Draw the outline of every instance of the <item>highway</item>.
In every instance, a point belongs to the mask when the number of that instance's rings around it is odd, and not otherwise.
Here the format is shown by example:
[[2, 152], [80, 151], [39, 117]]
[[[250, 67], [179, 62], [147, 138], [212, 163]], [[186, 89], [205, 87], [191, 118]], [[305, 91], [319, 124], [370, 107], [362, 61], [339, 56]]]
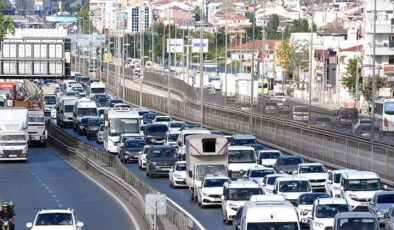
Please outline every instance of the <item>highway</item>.
[[115, 199], [93, 182], [65, 161], [64, 159], [49, 148], [29, 148], [29, 158], [27, 163], [11, 162], [7, 162], [1, 163], [0, 170], [0, 201], [12, 201], [15, 203], [16, 221], [16, 229], [26, 229], [25, 224], [33, 221], [38, 210], [42, 208], [74, 208], [79, 218], [85, 225], [84, 229], [95, 229], [99, 230], [118, 229], [130, 230], [135, 228], [130, 218], [125, 211]]
[[[148, 184], [161, 193], [165, 194], [183, 208], [187, 211], [203, 225], [207, 229], [215, 229], [219, 230], [232, 229], [230, 225], [226, 225], [222, 223], [222, 216], [220, 207], [216, 208], [215, 207], [202, 209], [195, 203], [190, 200], [190, 192], [186, 189], [172, 189], [169, 185], [169, 181], [167, 177], [157, 178], [149, 178], [145, 176], [145, 171], [138, 170], [138, 164], [134, 163], [129, 164], [125, 164], [136, 176]], [[104, 150], [102, 144], [97, 144], [96, 140], [87, 140], [86, 136], [80, 136], [70, 128], [66, 128], [68, 129], [64, 129], [66, 133], [82, 141], [98, 148]], [[56, 122], [55, 119], [51, 121]]]

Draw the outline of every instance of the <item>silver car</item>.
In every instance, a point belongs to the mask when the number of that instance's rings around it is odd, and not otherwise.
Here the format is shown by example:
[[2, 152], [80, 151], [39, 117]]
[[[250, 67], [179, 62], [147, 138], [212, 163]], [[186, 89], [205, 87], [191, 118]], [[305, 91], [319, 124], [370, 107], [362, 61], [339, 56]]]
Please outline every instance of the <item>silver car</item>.
[[389, 211], [384, 214], [385, 222], [385, 230], [394, 230], [394, 206], [392, 206], [389, 210]]
[[384, 224], [385, 221], [384, 214], [388, 212], [390, 208], [394, 205], [394, 191], [381, 191], [376, 193], [375, 193], [368, 207], [369, 208], [369, 212], [373, 213], [378, 219], [380, 224]]

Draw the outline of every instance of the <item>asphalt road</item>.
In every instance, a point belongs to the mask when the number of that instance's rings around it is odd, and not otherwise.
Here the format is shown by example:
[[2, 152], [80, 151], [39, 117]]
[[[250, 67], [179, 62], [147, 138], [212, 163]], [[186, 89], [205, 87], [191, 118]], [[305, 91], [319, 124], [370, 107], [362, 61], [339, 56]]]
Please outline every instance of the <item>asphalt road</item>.
[[[151, 186], [158, 191], [167, 195], [171, 199], [187, 211], [203, 225], [207, 229], [214, 229], [219, 230], [232, 229], [230, 225], [226, 225], [222, 223], [222, 217], [221, 210], [220, 206], [216, 207], [202, 209], [195, 203], [190, 200], [190, 194], [187, 189], [172, 189], [169, 185], [169, 181], [167, 177], [155, 178], [152, 179], [145, 176], [145, 171], [138, 170], [138, 164], [134, 163], [129, 164], [125, 164], [136, 176]], [[97, 144], [96, 140], [87, 140], [86, 136], [80, 136], [70, 128], [66, 128], [65, 132], [72, 136], [77, 138], [82, 141], [98, 148], [104, 150], [102, 144]]]
[[135, 229], [129, 217], [120, 205], [106, 192], [71, 166], [61, 157], [49, 148], [29, 148], [29, 158], [27, 163], [7, 162], [1, 163], [0, 168], [0, 201], [13, 201], [15, 205], [16, 221], [16, 229], [26, 229], [25, 224], [33, 221], [38, 210], [42, 208], [74, 208], [79, 218], [85, 225], [84, 229], [89, 229], [106, 230], [111, 229], [126, 230]]

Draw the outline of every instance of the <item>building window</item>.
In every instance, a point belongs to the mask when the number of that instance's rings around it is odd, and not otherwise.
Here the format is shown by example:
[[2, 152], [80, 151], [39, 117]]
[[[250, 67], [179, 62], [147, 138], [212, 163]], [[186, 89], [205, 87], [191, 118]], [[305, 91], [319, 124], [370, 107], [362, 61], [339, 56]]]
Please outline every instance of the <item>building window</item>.
[[389, 63], [390, 65], [394, 65], [394, 56], [389, 56]]
[[134, 32], [138, 32], [139, 30], [139, 8], [137, 7], [133, 8], [132, 7], [131, 20], [131, 31]]
[[150, 17], [149, 12], [149, 8], [146, 7], [145, 10], [144, 21], [144, 25], [145, 29], [148, 29], [149, 25], [149, 15]]

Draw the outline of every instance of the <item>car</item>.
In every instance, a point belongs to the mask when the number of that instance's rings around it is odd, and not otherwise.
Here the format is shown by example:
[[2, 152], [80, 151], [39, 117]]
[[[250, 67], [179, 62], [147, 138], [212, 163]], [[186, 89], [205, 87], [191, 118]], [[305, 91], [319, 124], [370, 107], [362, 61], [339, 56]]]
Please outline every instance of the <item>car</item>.
[[119, 142], [115, 142], [117, 143], [117, 153], [120, 153], [121, 148], [123, 145], [125, 141], [130, 140], [144, 140], [142, 136], [138, 134], [132, 133], [124, 133], [119, 136]]
[[278, 113], [279, 109], [278, 108], [277, 102], [271, 101], [265, 103], [263, 111], [265, 114], [269, 114], [273, 115]]
[[326, 117], [318, 117], [314, 119], [311, 123], [311, 125], [316, 126], [314, 127], [320, 128], [333, 129], [334, 125], [330, 118]]
[[355, 121], [352, 125], [352, 133], [355, 133], [357, 129], [361, 126], [371, 126], [371, 122], [372, 123], [370, 119], [358, 119], [356, 123]]
[[145, 145], [143, 149], [138, 155], [138, 168], [141, 170], [145, 170], [146, 168], [146, 158], [147, 152], [148, 152], [150, 147], [152, 146], [149, 145]]
[[232, 222], [233, 230], [240, 230], [241, 228], [241, 219], [243, 210], [243, 206], [241, 207], [239, 207], [238, 211], [237, 211], [235, 216]]
[[369, 212], [373, 213], [378, 218], [379, 224], [383, 225], [385, 222], [384, 214], [388, 212], [390, 208], [390, 207], [394, 206], [394, 191], [382, 191], [375, 193], [368, 207], [369, 208]]
[[246, 178], [249, 180], [254, 181], [260, 185], [261, 187], [263, 184], [263, 180], [266, 175], [274, 174], [278, 174], [277, 173], [273, 168], [269, 168], [260, 166], [252, 168], [250, 168], [243, 177]]
[[197, 124], [192, 124], [189, 123], [182, 125], [179, 130], [180, 131], [182, 131], [188, 129], [200, 129], [200, 126]]
[[131, 109], [131, 106], [125, 103], [117, 103], [113, 105], [113, 108], [117, 109], [115, 108], [124, 109]]
[[345, 199], [339, 198], [321, 198], [315, 200], [312, 206], [312, 214], [310, 220], [310, 230], [327, 230], [325, 229], [333, 228], [334, 224], [334, 219], [337, 214], [343, 212], [349, 212], [352, 210], [350, 206]]
[[88, 121], [86, 129], [86, 136], [88, 140], [93, 139], [95, 139], [97, 137], [97, 133], [101, 124], [103, 123], [103, 120], [99, 118], [90, 118]]
[[373, 134], [375, 140], [376, 139], [382, 138], [382, 133], [380, 132], [380, 128], [377, 126], [372, 127], [372, 125], [370, 124], [359, 125], [354, 131], [353, 129], [353, 134], [358, 135], [365, 138], [371, 138], [372, 132], [372, 128], [374, 132]]
[[166, 145], [153, 145], [149, 150], [146, 157], [146, 175], [151, 178], [152, 178], [157, 175], [168, 175], [171, 168], [176, 161], [178, 161], [178, 156], [174, 147]]
[[130, 162], [138, 162], [138, 157], [139, 153], [143, 150], [143, 148], [145, 145], [145, 141], [141, 139], [129, 139], [125, 141], [121, 147], [119, 153], [119, 157], [122, 163], [123, 162], [125, 163]]
[[231, 142], [230, 145], [241, 146], [253, 144], [258, 144], [256, 137], [254, 135], [244, 134], [234, 134]]
[[144, 134], [145, 142], [148, 144], [164, 144], [166, 140], [166, 134], [168, 130], [168, 126], [166, 124], [156, 123], [152, 123], [154, 124], [147, 125], [144, 130]]
[[179, 187], [187, 187], [186, 180], [186, 161], [177, 161], [172, 167], [170, 170], [169, 175], [169, 177], [170, 187], [174, 188]]
[[262, 188], [264, 192], [264, 194], [271, 195], [273, 194], [274, 187], [276, 179], [276, 178], [281, 177], [287, 176], [287, 174], [269, 174], [264, 177], [262, 184]]
[[308, 178], [311, 184], [313, 190], [320, 190], [325, 191], [326, 180], [327, 176], [327, 171], [325, 167], [322, 164], [318, 163], [300, 163], [296, 169], [292, 174], [302, 176]]
[[389, 211], [384, 214], [385, 221], [384, 225], [385, 223], [385, 230], [394, 230], [394, 206], [391, 206], [389, 210]]
[[151, 124], [153, 121], [156, 115], [157, 114], [151, 113], [145, 113], [144, 115], [143, 113], [142, 122], [144, 124]]
[[100, 107], [106, 107], [108, 104], [110, 100], [110, 98], [106, 97], [99, 97], [96, 101], [97, 106]]
[[296, 203], [300, 195], [304, 193], [312, 193], [312, 189], [309, 181], [307, 178], [300, 176], [296, 176], [292, 175], [294, 176], [288, 176], [276, 178], [273, 191], [273, 194], [277, 195], [281, 195], [287, 200], [294, 204]]
[[298, 199], [295, 205], [296, 208], [298, 213], [300, 225], [304, 227], [309, 227], [309, 221], [311, 217], [311, 215], [313, 204], [316, 199], [324, 198], [328, 198], [330, 197], [328, 193], [323, 192], [312, 192], [314, 193], [309, 193], [301, 194]]
[[210, 129], [211, 134], [219, 135], [223, 135], [223, 132], [221, 130], [215, 129]]
[[51, 120], [52, 119], [56, 119], [57, 113], [56, 109], [52, 109], [50, 113]]
[[254, 148], [247, 146], [235, 146], [233, 145], [228, 147], [228, 171], [229, 171], [228, 175], [233, 179], [237, 178], [241, 178], [250, 168], [256, 167], [256, 158], [257, 160], [256, 154]]
[[302, 157], [298, 156], [280, 156], [275, 163], [274, 167], [277, 172], [279, 173], [283, 173], [292, 174], [295, 169], [297, 168], [298, 164], [303, 163], [304, 163], [304, 161]]
[[105, 107], [109, 107], [111, 108], [116, 104], [123, 103], [123, 100], [119, 99], [110, 99], [105, 106]]
[[283, 105], [284, 102], [286, 102], [286, 94], [283, 92], [275, 92], [273, 96], [270, 99], [270, 100], [275, 101], [279, 104], [277, 105]]
[[164, 124], [168, 126], [168, 125], [172, 120], [173, 119], [169, 116], [155, 116], [155, 117], [152, 123], [155, 124]]
[[336, 215], [334, 219], [334, 225], [332, 229], [335, 230], [379, 230], [379, 226], [377, 218], [372, 214], [368, 212], [341, 212]]
[[230, 181], [230, 178], [225, 176], [206, 176], [203, 180], [201, 185], [202, 186], [197, 189], [197, 199], [198, 205], [202, 208], [206, 207], [207, 206], [215, 206], [220, 205], [222, 201], [221, 199], [223, 192], [223, 187], [224, 183]]
[[176, 148], [178, 148], [179, 147], [177, 141], [179, 136], [181, 132], [177, 131], [168, 131], [166, 134], [166, 144], [174, 146]]
[[182, 121], [174, 121], [176, 120], [172, 121], [168, 123], [168, 127], [169, 131], [179, 131], [179, 129], [186, 123]]
[[347, 172], [352, 171], [354, 170], [346, 169], [341, 169], [339, 170], [329, 170], [327, 173], [327, 177], [325, 187], [326, 192], [332, 197], [339, 198], [341, 197], [340, 184], [341, 174]]
[[103, 132], [104, 128], [103, 124], [101, 124], [97, 132], [96, 142], [99, 144], [102, 144], [103, 142]]
[[79, 221], [73, 209], [42, 209], [38, 211], [33, 222], [27, 223], [26, 226], [28, 229], [35, 230], [49, 229], [54, 230], [58, 229], [65, 230], [81, 230], [84, 225], [84, 222]]
[[258, 152], [258, 164], [259, 164], [266, 167], [272, 167], [276, 164], [275, 163], [277, 160], [282, 154], [279, 150], [261, 150], [259, 151]]
[[239, 180], [235, 181], [229, 181], [224, 183], [223, 188], [222, 205], [221, 210], [222, 208], [223, 222], [229, 224], [234, 220], [238, 210], [244, 205], [247, 200], [248, 202], [252, 195], [259, 195], [263, 194], [261, 187], [256, 182], [247, 180]]

